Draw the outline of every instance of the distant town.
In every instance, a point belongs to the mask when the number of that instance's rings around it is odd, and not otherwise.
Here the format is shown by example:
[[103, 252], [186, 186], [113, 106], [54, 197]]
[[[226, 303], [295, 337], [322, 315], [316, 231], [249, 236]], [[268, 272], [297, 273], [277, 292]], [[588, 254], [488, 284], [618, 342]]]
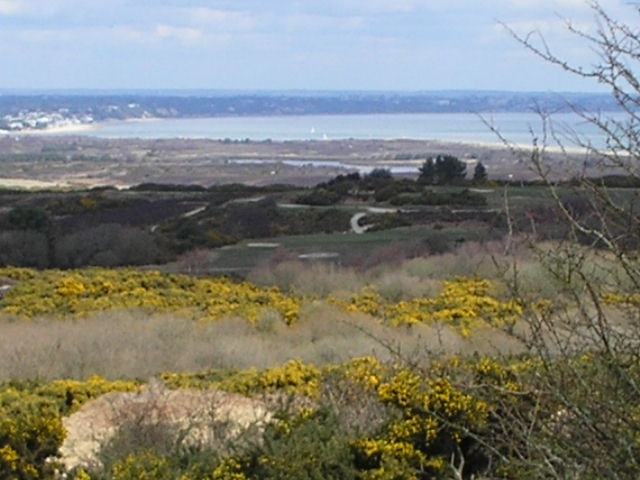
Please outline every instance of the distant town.
[[553, 94], [549, 93], [464, 91], [449, 91], [410, 93], [402, 92], [206, 92], [197, 91], [175, 92], [94, 92], [22, 92], [0, 91], [0, 130], [7, 132], [34, 131], [89, 124], [103, 121], [148, 118], [186, 118], [190, 117], [307, 115], [424, 113], [528, 112], [538, 110], [557, 112], [583, 108], [592, 111], [614, 111], [616, 107], [609, 96], [604, 94], [576, 93]]
[[27, 110], [21, 111], [14, 115], [4, 115], [0, 121], [0, 129], [11, 132], [35, 130], [43, 130], [94, 123], [94, 118], [90, 114], [80, 115], [71, 114], [67, 109], [61, 109], [55, 112], [47, 112], [39, 110], [31, 111]]

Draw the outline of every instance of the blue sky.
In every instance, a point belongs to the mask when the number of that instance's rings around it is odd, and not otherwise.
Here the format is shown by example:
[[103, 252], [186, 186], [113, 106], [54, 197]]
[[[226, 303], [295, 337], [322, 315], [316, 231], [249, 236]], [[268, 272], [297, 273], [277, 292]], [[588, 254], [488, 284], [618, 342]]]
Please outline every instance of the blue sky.
[[[513, 41], [500, 21], [525, 34], [533, 30], [541, 31], [552, 47], [587, 66], [595, 60], [589, 46], [566, 33], [566, 19], [589, 33], [595, 28], [592, 14], [583, 0], [179, 0], [0, 0], [0, 88], [205, 89], [401, 90], [486, 89], [526, 91], [598, 91], [598, 85], [578, 79], [542, 62]], [[639, 20], [638, 13], [623, 0], [601, 0], [601, 4], [616, 18]]]

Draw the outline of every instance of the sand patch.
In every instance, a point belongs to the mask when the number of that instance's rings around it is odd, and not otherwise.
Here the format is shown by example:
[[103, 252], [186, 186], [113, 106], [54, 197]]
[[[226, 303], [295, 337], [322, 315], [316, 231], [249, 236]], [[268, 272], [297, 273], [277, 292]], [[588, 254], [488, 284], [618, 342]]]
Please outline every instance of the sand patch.
[[251, 242], [246, 245], [249, 248], [276, 248], [280, 246], [282, 244], [275, 242]]
[[168, 390], [161, 386], [153, 386], [141, 392], [136, 393], [110, 392], [86, 404], [78, 411], [62, 421], [68, 433], [60, 450], [61, 461], [67, 471], [77, 467], [96, 469], [102, 468], [100, 452], [123, 426], [163, 426], [175, 434], [185, 448], [214, 447], [238, 436], [251, 427], [262, 428], [271, 418], [271, 413], [264, 402], [239, 395], [216, 390], [194, 390], [188, 389]]
[[62, 182], [56, 182], [37, 180], [14, 178], [0, 178], [0, 186], [11, 188], [37, 189], [52, 188], [67, 188], [71, 186], [70, 184]]

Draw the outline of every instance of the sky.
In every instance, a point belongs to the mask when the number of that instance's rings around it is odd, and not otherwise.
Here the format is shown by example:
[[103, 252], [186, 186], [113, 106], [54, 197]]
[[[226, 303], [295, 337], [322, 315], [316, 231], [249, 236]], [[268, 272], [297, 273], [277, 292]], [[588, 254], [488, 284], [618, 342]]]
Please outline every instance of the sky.
[[[566, 21], [590, 34], [597, 28], [592, 10], [581, 0], [0, 0], [0, 89], [156, 89], [425, 91], [434, 90], [602, 91], [600, 85], [580, 79], [538, 59], [514, 40], [503, 24], [522, 35], [538, 31], [554, 50], [579, 64], [590, 65], [596, 60], [589, 44], [566, 31]], [[639, 13], [624, 0], [601, 0], [601, 5], [614, 17], [638, 24]]]

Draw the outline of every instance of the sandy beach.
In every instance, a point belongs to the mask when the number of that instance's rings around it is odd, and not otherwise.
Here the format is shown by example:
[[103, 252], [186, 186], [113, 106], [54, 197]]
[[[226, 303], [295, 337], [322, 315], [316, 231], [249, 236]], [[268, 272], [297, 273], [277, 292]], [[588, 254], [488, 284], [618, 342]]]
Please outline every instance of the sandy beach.
[[44, 129], [29, 129], [16, 131], [0, 130], [0, 135], [25, 136], [29, 136], [34, 135], [38, 136], [47, 135], [62, 135], [83, 134], [88, 132], [97, 130], [99, 128], [99, 124], [93, 123], [84, 123], [82, 124], [70, 124], [59, 126], [51, 127]]
[[7, 188], [34, 189], [63, 188], [68, 188], [72, 186], [65, 183], [46, 181], [16, 178], [0, 178], [0, 186]]

